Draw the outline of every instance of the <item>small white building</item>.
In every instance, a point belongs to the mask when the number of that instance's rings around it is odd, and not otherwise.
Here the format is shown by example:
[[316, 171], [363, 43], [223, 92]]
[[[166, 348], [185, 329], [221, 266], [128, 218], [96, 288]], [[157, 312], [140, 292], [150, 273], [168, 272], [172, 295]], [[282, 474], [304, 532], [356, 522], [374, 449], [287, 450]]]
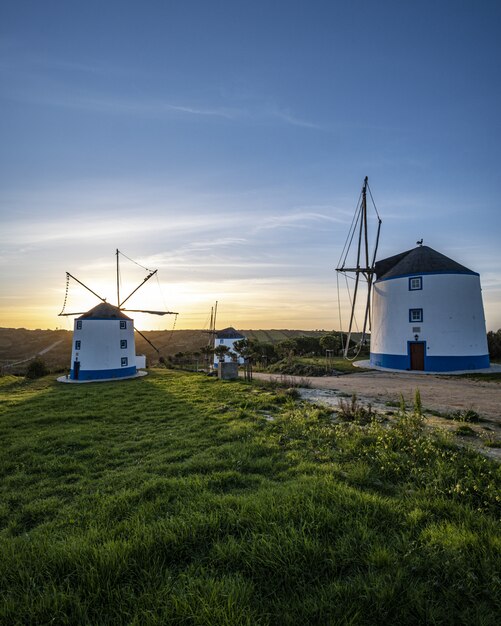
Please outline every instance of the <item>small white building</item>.
[[394, 369], [438, 372], [483, 369], [489, 367], [489, 360], [484, 313], [479, 274], [465, 267], [427, 246], [420, 246], [413, 249], [377, 262], [375, 266], [376, 278], [373, 288], [371, 346], [370, 361], [372, 365]]
[[[234, 347], [235, 342], [245, 339], [245, 336], [238, 332], [231, 326], [220, 331], [215, 334], [214, 349], [221, 345], [227, 346], [230, 352], [237, 353]], [[227, 355], [221, 359], [216, 355], [214, 355], [214, 367], [217, 368], [219, 361], [228, 362], [232, 361], [232, 357]], [[237, 360], [238, 364], [244, 364], [244, 359], [239, 355]]]
[[[71, 360], [70, 379], [83, 381], [126, 378], [134, 376], [137, 371], [137, 358], [135, 354], [134, 321], [113, 305], [103, 302], [74, 320], [74, 329]], [[143, 363], [139, 356], [139, 364]]]

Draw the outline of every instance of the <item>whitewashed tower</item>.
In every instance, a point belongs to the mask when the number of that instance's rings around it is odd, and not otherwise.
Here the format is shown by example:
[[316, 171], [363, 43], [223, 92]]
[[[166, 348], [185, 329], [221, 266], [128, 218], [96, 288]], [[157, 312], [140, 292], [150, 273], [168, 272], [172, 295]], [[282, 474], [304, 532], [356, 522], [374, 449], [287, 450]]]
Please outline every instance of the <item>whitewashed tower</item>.
[[435, 372], [470, 370], [489, 368], [489, 362], [485, 322], [479, 274], [427, 246], [419, 246], [413, 249], [377, 262], [375, 266], [376, 279], [373, 284], [371, 348], [370, 361], [372, 365], [401, 370], [419, 370]]
[[[63, 307], [60, 316], [79, 316], [74, 323], [74, 328], [69, 381], [80, 382], [114, 380], [135, 377], [138, 367], [145, 367], [145, 357], [135, 355], [135, 338], [134, 331], [138, 332], [159, 354], [159, 350], [134, 326], [134, 320], [126, 315], [123, 311], [162, 315], [179, 315], [175, 312], [124, 308], [124, 304], [151, 278], [156, 275], [158, 270], [148, 270], [116, 249], [116, 258], [117, 306], [112, 305], [85, 284], [67, 271], [66, 290]], [[70, 279], [75, 281], [99, 299], [101, 303], [85, 313], [66, 313], [65, 310], [68, 294]], [[120, 295], [120, 273], [119, 254], [148, 271], [148, 274], [138, 286], [123, 299]], [[57, 379], [66, 383], [65, 376]]]

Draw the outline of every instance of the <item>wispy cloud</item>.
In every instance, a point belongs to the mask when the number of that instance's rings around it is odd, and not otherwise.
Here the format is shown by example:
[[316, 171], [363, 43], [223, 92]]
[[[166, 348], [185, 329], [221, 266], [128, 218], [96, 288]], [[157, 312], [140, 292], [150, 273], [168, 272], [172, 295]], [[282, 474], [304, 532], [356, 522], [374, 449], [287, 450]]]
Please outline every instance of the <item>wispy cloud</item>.
[[[285, 106], [255, 95], [243, 98], [236, 95], [226, 95], [223, 102], [216, 102], [222, 95], [202, 103], [190, 101], [181, 94], [173, 97], [160, 97], [145, 90], [142, 98], [129, 96], [127, 77], [134, 76], [134, 71], [96, 62], [85, 63], [63, 59], [57, 59], [45, 56], [39, 57], [10, 45], [3, 48], [10, 52], [0, 62], [0, 72], [4, 73], [3, 88], [3, 97], [12, 100], [42, 106], [65, 108], [104, 114], [165, 118], [176, 116], [214, 118], [235, 122], [254, 123], [265, 123], [276, 122], [285, 125], [314, 130], [326, 130], [318, 124], [302, 117]], [[118, 96], [107, 91], [101, 86], [97, 87], [96, 80], [107, 76], [113, 77], [114, 81], [122, 79], [122, 94]], [[68, 73], [76, 73], [87, 76], [85, 88], [75, 87], [68, 79]]]
[[302, 212], [300, 213], [293, 213], [271, 216], [262, 218], [259, 223], [254, 228], [255, 231], [279, 228], [303, 228], [308, 227], [308, 224], [317, 224], [326, 222], [335, 223], [347, 223], [343, 218], [312, 212]]

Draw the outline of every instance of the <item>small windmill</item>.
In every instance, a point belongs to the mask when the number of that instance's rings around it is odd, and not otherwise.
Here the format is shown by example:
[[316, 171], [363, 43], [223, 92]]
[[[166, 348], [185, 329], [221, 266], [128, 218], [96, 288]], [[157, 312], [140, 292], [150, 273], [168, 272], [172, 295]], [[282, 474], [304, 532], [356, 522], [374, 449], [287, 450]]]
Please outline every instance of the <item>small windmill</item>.
[[[353, 295], [351, 302], [351, 311], [346, 344], [344, 348], [344, 357], [348, 358], [349, 347], [355, 319], [355, 311], [361, 281], [366, 283], [367, 287], [366, 301], [362, 333], [359, 346], [364, 346], [367, 330], [371, 330], [371, 292], [375, 271], [376, 258], [382, 221], [377, 211], [368, 183], [368, 177], [365, 177], [358, 203], [352, 222], [336, 271], [343, 274], [355, 273], [355, 283]], [[367, 209], [367, 193], [368, 191], [378, 220], [376, 239], [371, 257], [369, 250], [369, 235]], [[354, 240], [356, 234], [358, 239], [356, 258], [356, 265], [352, 267], [346, 267], [347, 260]]]
[[[159, 354], [159, 349], [134, 326], [134, 320], [126, 315], [125, 312], [159, 315], [173, 315], [177, 317], [178, 313], [167, 311], [128, 309], [123, 306], [142, 286], [156, 274], [158, 270], [151, 270], [142, 266], [131, 259], [117, 249], [116, 258], [117, 306], [112, 304], [70, 273], [66, 271], [66, 288], [64, 301], [60, 316], [80, 316], [75, 320], [70, 373], [70, 379], [83, 381], [127, 378], [136, 375], [138, 364], [135, 349], [134, 331], [138, 332]], [[120, 254], [141, 267], [149, 273], [138, 286], [123, 300], [120, 295]], [[87, 312], [78, 312], [66, 313], [65, 310], [71, 278], [99, 299], [102, 302]]]

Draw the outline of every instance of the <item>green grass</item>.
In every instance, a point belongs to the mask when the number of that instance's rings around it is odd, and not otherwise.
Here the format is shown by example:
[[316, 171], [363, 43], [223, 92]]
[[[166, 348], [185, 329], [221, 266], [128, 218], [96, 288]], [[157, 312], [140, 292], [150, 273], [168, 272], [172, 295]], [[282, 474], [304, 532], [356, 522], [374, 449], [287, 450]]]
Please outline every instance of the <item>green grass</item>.
[[226, 383], [199, 375], [159, 370], [140, 380], [84, 385], [59, 385], [50, 378], [24, 383], [10, 377], [0, 378], [0, 624], [187, 624], [192, 625], [371, 624], [497, 624], [500, 610], [500, 469], [494, 463], [455, 445], [443, 435], [426, 434], [419, 419], [405, 415], [393, 425], [333, 422], [328, 410], [301, 404], [279, 389], [256, 388], [241, 382]]
[[[342, 357], [335, 357], [327, 360], [325, 357], [302, 357], [296, 356], [289, 359], [284, 359], [267, 367], [255, 367], [255, 371], [267, 371], [273, 373], [280, 373], [288, 375], [309, 376], [320, 376], [331, 375], [333, 372], [338, 373], [354, 373], [364, 371], [364, 369], [355, 367], [352, 361], [347, 360]], [[363, 360], [364, 357], [362, 357], [356, 360]]]

